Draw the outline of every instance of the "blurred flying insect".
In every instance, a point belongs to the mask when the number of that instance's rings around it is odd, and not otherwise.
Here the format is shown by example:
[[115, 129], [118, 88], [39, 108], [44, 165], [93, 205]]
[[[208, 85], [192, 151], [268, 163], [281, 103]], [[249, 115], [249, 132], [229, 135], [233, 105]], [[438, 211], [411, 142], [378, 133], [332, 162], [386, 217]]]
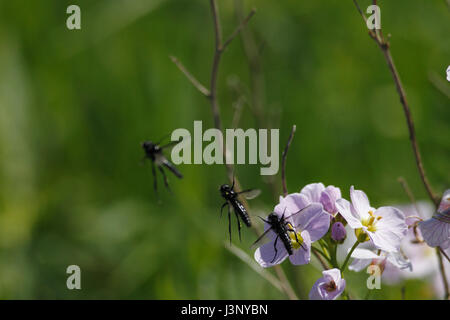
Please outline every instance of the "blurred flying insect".
[[[286, 220], [304, 211], [307, 207], [294, 213], [288, 217], [285, 217], [285, 210], [280, 218], [275, 212], [270, 213], [267, 220], [261, 217], [258, 217], [270, 226], [257, 240], [253, 243], [252, 248], [256, 247], [259, 244], [265, 239], [269, 241], [272, 240], [268, 236], [269, 232], [273, 232], [276, 236], [274, 243], [274, 249], [275, 253], [271, 263], [275, 261], [278, 253], [277, 244], [278, 240], [281, 240], [285, 248], [289, 255], [291, 255], [294, 253], [293, 240], [295, 240], [302, 248], [306, 250], [301, 241], [299, 241], [297, 234], [292, 225], [292, 223]], [[294, 234], [294, 238], [291, 238], [290, 234]]]
[[[163, 177], [164, 183], [166, 188], [171, 192], [166, 174], [165, 175], [164, 167], [171, 171], [174, 175], [180, 179], [184, 177], [177, 169], [174, 164], [167, 159], [163, 153], [163, 150], [171, 147], [182, 141], [180, 140], [176, 141], [173, 141], [165, 145], [161, 146], [161, 142], [155, 143], [151, 141], [144, 141], [141, 145], [145, 152], [145, 155], [142, 161], [149, 159], [151, 160], [153, 178], [154, 180], [154, 188], [156, 196], [158, 188], [157, 183], [157, 179], [156, 166], [161, 173]], [[163, 138], [161, 141], [165, 139]]]
[[262, 192], [258, 189], [249, 189], [238, 192], [237, 193], [234, 189], [235, 182], [233, 177], [233, 182], [231, 186], [227, 184], [221, 185], [220, 190], [222, 196], [226, 201], [221, 208], [221, 217], [225, 206], [228, 206], [228, 218], [230, 243], [231, 245], [231, 207], [233, 208], [237, 221], [238, 230], [239, 234], [239, 238], [241, 241], [241, 229], [240, 218], [247, 227], [251, 227], [251, 220], [249, 215], [246, 209], [243, 205], [238, 198], [241, 195], [245, 196], [246, 199], [252, 199], [258, 196]]

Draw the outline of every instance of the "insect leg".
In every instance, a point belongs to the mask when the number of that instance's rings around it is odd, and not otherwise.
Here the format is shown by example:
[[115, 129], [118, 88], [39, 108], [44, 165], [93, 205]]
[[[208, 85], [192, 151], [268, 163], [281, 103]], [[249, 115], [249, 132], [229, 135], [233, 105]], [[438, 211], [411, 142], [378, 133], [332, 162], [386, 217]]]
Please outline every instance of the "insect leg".
[[272, 264], [275, 260], [278, 252], [276, 245], [277, 245], [278, 238], [279, 240], [279, 236], [278, 234], [274, 242], [274, 246], [275, 254], [271, 262]]
[[231, 189], [234, 190], [235, 182], [235, 173], [233, 168], [233, 179]]
[[239, 238], [240, 242], [242, 241], [241, 238], [241, 225], [238, 214], [237, 214], [235, 210], [235, 214], [237, 221], [238, 230], [239, 234]]
[[157, 179], [155, 165], [155, 164], [152, 160], [152, 172], [154, 180], [154, 188], [156, 196], [158, 196]]
[[226, 202], [222, 205], [221, 210], [220, 218], [221, 218], [223, 213], [223, 209], [227, 204], [228, 206], [228, 201]]
[[160, 166], [158, 167], [163, 176], [164, 183], [166, 187], [169, 191], [171, 194], [172, 192], [170, 188], [168, 183], [167, 176], [165, 174], [164, 169]]
[[259, 216], [257, 217], [259, 218], [264, 222], [270, 224], [269, 221]]
[[290, 228], [286, 231], [294, 233], [295, 238], [297, 243], [301, 245], [300, 246], [305, 250], [308, 250], [302, 245], [304, 244], [300, 242], [297, 235], [297, 233], [292, 227]]
[[229, 230], [230, 246], [232, 242], [231, 231], [231, 215], [230, 206], [228, 206], [228, 216]]

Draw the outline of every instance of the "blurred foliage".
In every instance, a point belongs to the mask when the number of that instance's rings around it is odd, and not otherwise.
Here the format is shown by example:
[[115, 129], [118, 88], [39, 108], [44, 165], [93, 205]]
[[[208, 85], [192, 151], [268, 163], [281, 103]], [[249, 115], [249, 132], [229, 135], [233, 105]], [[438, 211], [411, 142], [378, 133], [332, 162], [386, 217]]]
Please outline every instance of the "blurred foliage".
[[[227, 220], [219, 218], [220, 198], [217, 187], [227, 180], [223, 166], [181, 165], [185, 180], [170, 178], [174, 196], [163, 189], [160, 181], [161, 205], [155, 199], [150, 168], [138, 165], [143, 154], [139, 143], [146, 139], [156, 140], [180, 127], [193, 131], [193, 120], [203, 120], [205, 128], [213, 126], [209, 103], [191, 85], [167, 57], [171, 54], [177, 56], [203, 83], [208, 84], [213, 51], [213, 32], [209, 4], [204, 0], [76, 0], [82, 11], [82, 30], [69, 32], [66, 27], [66, 9], [73, 1], [0, 1], [0, 298], [42, 298], [77, 299], [81, 298], [164, 299], [273, 299], [285, 297], [223, 247], [227, 236]], [[261, 62], [265, 88], [261, 98], [264, 102], [264, 112], [272, 127], [280, 128], [280, 144], [282, 148], [293, 124], [297, 124], [297, 132], [288, 157], [288, 186], [292, 192], [311, 182], [319, 181], [341, 187], [346, 198], [351, 184], [366, 191], [375, 206], [409, 201], [396, 179], [405, 176], [417, 198], [427, 197], [415, 167], [405, 122], [392, 79], [380, 51], [368, 35], [361, 18], [350, 1], [244, 0], [245, 12], [256, 6], [258, 11], [248, 27], [261, 49]], [[450, 181], [449, 99], [430, 82], [429, 74], [437, 74], [447, 87], [444, 76], [450, 54], [449, 11], [445, 1], [397, 1], [380, 1], [383, 31], [391, 34], [392, 52], [409, 98], [426, 171], [435, 190], [441, 193]], [[239, 79], [245, 88], [250, 88], [249, 68], [241, 41], [237, 38], [224, 54], [220, 70], [219, 96], [224, 127], [230, 127], [236, 97], [229, 85], [229, 79]], [[251, 202], [252, 208], [266, 214], [274, 207], [276, 198], [259, 173], [259, 166], [238, 166], [237, 172], [243, 186], [262, 188], [263, 195]], [[284, 267], [301, 298], [305, 298], [320, 272], [312, 265], [293, 268], [285, 262]], [[233, 1], [218, 0], [225, 35], [231, 33], [237, 23]], [[82, 272], [82, 291], [69, 291], [66, 287], [66, 267], [72, 264], [80, 265]], [[407, 298], [433, 298], [426, 280], [406, 283]], [[372, 298], [400, 298], [400, 287], [386, 287]], [[244, 241], [239, 245], [235, 231], [234, 243], [250, 254], [254, 234], [245, 229]], [[241, 128], [255, 127], [255, 119], [246, 105], [240, 123]], [[355, 295], [363, 297], [366, 274], [354, 276]], [[275, 187], [281, 192], [278, 175]], [[364, 8], [370, 1], [360, 1]]]

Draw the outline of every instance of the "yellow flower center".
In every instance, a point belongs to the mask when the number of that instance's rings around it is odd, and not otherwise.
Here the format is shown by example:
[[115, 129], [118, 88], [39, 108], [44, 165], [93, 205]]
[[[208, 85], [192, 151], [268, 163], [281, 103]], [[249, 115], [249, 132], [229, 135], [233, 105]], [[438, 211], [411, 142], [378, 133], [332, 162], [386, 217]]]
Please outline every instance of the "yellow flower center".
[[[303, 239], [299, 230], [294, 233], [295, 232], [289, 232], [289, 236], [291, 240], [292, 247], [296, 250], [300, 248], [303, 243]], [[289, 225], [293, 231], [294, 230], [290, 224]]]
[[[374, 232], [377, 230], [376, 226], [376, 222], [382, 218], [383, 217], [377, 216], [379, 217], [375, 216], [372, 210], [368, 211], [369, 216], [361, 220], [362, 225], [366, 227], [367, 231]], [[360, 228], [355, 230], [355, 234], [358, 239], [360, 242], [364, 242], [369, 240], [369, 237], [362, 227]]]

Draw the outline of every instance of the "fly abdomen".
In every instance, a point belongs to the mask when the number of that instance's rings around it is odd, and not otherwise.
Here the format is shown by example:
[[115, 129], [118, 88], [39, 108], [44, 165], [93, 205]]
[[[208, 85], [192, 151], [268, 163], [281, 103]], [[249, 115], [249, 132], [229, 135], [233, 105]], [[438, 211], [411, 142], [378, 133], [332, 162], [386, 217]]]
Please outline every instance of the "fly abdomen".
[[283, 232], [279, 234], [280, 239], [283, 243], [289, 255], [292, 255], [293, 253], [293, 249], [291, 240], [287, 232]]
[[181, 179], [183, 176], [175, 167], [171, 162], [166, 159], [167, 160], [163, 161], [163, 165], [168, 169], [176, 176]]
[[239, 200], [235, 199], [231, 202], [231, 203], [236, 213], [237, 212], [238, 213], [244, 223], [247, 227], [251, 227], [251, 222], [250, 217], [247, 212], [245, 208]]

